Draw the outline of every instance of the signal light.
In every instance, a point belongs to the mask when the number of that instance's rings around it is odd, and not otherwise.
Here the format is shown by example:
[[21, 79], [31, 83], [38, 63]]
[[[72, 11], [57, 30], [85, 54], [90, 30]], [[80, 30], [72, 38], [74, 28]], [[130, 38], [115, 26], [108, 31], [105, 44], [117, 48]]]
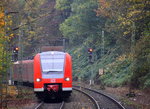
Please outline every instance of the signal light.
[[92, 52], [94, 50], [91, 48], [90, 47], [89, 52]]
[[88, 49], [89, 57], [88, 55], [89, 59], [89, 62], [92, 63], [92, 59], [93, 57], [92, 52], [93, 54], [93, 49], [91, 48]]
[[18, 53], [19, 49], [18, 47], [15, 47], [13, 52], [16, 53]]
[[89, 47], [88, 52], [93, 52], [93, 50], [94, 49], [90, 48]]
[[14, 49], [17, 51], [20, 49], [17, 47]]
[[90, 47], [88, 50], [88, 53], [92, 53], [93, 51], [92, 47], [91, 49]]
[[16, 61], [18, 60], [18, 55], [19, 47], [14, 47], [13, 50], [13, 60]]

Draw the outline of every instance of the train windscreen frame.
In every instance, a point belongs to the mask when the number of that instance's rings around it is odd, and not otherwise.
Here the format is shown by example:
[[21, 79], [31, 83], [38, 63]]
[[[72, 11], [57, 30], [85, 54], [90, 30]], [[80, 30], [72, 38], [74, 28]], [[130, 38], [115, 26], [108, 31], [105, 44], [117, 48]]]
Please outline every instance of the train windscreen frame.
[[40, 53], [41, 66], [42, 72], [42, 78], [62, 78], [64, 77], [64, 73], [65, 57], [65, 53], [63, 52], [52, 51], [50, 52], [46, 52]]

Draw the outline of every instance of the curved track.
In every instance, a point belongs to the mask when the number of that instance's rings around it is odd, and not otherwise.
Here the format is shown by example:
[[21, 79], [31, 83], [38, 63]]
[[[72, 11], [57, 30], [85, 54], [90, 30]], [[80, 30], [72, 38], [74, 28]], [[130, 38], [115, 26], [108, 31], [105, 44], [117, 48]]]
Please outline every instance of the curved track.
[[90, 95], [94, 98], [95, 98], [96, 102], [97, 101], [100, 108], [101, 109], [124, 109], [126, 108], [122, 106], [120, 102], [119, 102], [113, 98], [109, 96], [108, 95], [96, 90], [91, 89], [78, 86], [73, 86], [78, 88], [80, 88], [78, 87], [83, 88], [81, 89]]
[[99, 105], [95, 98], [93, 97], [89, 94], [79, 89], [75, 88], [72, 89], [80, 92], [84, 94], [90, 98], [93, 102], [93, 104], [94, 104], [96, 109], [100, 109]]
[[63, 100], [61, 103], [48, 103], [42, 102], [33, 109], [63, 109], [65, 103], [64, 102]]

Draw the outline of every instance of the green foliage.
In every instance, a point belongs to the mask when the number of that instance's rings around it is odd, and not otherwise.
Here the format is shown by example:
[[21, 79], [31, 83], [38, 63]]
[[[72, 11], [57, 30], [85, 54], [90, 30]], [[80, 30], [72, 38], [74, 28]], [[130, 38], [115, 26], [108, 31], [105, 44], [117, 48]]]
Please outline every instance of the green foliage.
[[101, 20], [104, 21], [104, 19], [99, 19], [101, 18], [97, 17], [95, 12], [94, 11], [98, 6], [96, 1], [88, 0], [83, 0], [82, 2], [77, 0], [78, 1], [74, 1], [71, 5], [71, 12], [72, 10], [71, 16], [66, 19], [60, 26], [60, 31], [62, 31], [62, 33], [65, 37], [69, 37], [72, 42], [76, 42], [71, 44], [77, 45], [76, 44], [77, 39], [80, 44], [81, 42], [80, 40], [84, 39], [88, 37], [95, 36], [95, 37], [97, 36], [97, 32], [96, 32], [98, 28], [97, 28], [99, 23], [100, 23]]
[[[11, 28], [17, 27], [21, 24], [22, 25], [19, 29], [15, 31], [16, 33], [15, 35], [17, 36], [22, 35], [23, 53], [23, 57], [29, 57], [39, 52], [39, 49], [41, 46], [48, 45], [51, 40], [52, 39], [57, 38], [55, 39], [62, 37], [62, 36], [59, 30], [59, 25], [62, 21], [63, 19], [61, 15], [63, 14], [59, 11], [55, 9], [55, 0], [37, 0], [39, 1], [33, 0], [32, 1], [28, 0], [25, 1], [19, 0], [20, 1], [14, 0], [16, 2], [12, 4], [15, 4], [13, 8], [18, 8], [18, 6], [21, 13], [21, 15], [19, 14], [15, 14], [13, 18], [13, 27]], [[19, 45], [18, 41], [18, 37], [17, 37], [13, 40], [13, 44], [17, 46]], [[18, 2], [20, 3], [17, 3]], [[24, 24], [26, 25], [23, 25]]]
[[148, 78], [144, 78], [145, 80], [143, 89], [144, 88], [149, 88], [150, 86], [150, 81], [149, 77], [150, 79], [150, 75]]
[[131, 82], [133, 86], [138, 87], [142, 87], [146, 88], [149, 87], [149, 86], [150, 82], [149, 84], [150, 70], [150, 61], [149, 63], [150, 57], [150, 39], [149, 35], [150, 35], [148, 31], [148, 34], [146, 30], [146, 34], [148, 35], [144, 35], [138, 42], [135, 47], [135, 53], [136, 53], [134, 57], [134, 63], [132, 67], [133, 74], [131, 80], [132, 80]]
[[[69, 38], [71, 42], [71, 46], [70, 50], [69, 50], [73, 57], [73, 61], [74, 65], [73, 64], [74, 76], [75, 78], [79, 77], [83, 79], [83, 80], [87, 80], [91, 78], [91, 67], [94, 71], [93, 77], [97, 80], [95, 81], [100, 81], [106, 85], [113, 86], [113, 87], [131, 84], [133, 88], [134, 87], [148, 88], [150, 84], [149, 77], [150, 72], [149, 71], [149, 59], [150, 55], [149, 46], [150, 48], [149, 41], [150, 41], [149, 36], [149, 13], [147, 5], [149, 3], [141, 0], [137, 3], [137, 2], [133, 0], [127, 1], [121, 1], [117, 0], [113, 1], [107, 0], [98, 0], [99, 2], [92, 0], [74, 0], [72, 3], [68, 5], [71, 10], [70, 17], [66, 18], [64, 22], [60, 26], [61, 31], [64, 36]], [[94, 57], [98, 57], [91, 66], [88, 62], [87, 48], [89, 47], [94, 48]], [[100, 77], [98, 74], [98, 70], [104, 67], [105, 74]], [[102, 40], [102, 30], [106, 31]], [[104, 55], [102, 55], [103, 42], [104, 44]], [[135, 50], [135, 52], [132, 52], [131, 48]], [[131, 39], [135, 36], [135, 39]], [[133, 45], [136, 44], [136, 46]]]
[[[20, 27], [20, 34], [16, 35], [16, 36], [23, 34], [23, 40], [22, 44], [24, 45], [24, 55], [31, 55], [35, 52], [39, 52], [36, 48], [40, 47], [40, 44], [48, 44], [51, 38], [61, 37], [62, 35], [70, 39], [70, 45], [68, 49], [73, 58], [73, 74], [74, 78], [80, 78], [85, 81], [87, 81], [92, 77], [96, 80], [106, 85], [115, 87], [118, 86], [126, 85], [130, 83], [133, 87], [146, 88], [150, 88], [150, 73], [149, 69], [150, 63], [150, 36], [149, 29], [150, 25], [149, 20], [149, 3], [144, 0], [140, 0], [137, 4], [135, 0], [122, 0], [124, 1], [116, 0], [56, 0], [56, 7], [55, 5], [55, 0], [34, 0], [26, 2], [21, 0], [12, 0], [13, 5], [12, 10], [19, 8], [23, 15], [20, 18], [16, 16], [12, 17], [14, 22], [12, 27], [15, 27], [22, 23], [27, 23], [27, 25]], [[94, 63], [89, 65], [88, 58], [87, 48], [94, 48]], [[0, 51], [4, 53], [4, 57], [6, 57], [6, 53], [4, 49], [3, 40], [4, 36], [5, 33], [0, 34], [0, 38], [3, 37], [2, 39], [0, 39], [1, 46]], [[104, 67], [105, 75], [99, 76], [98, 71]], [[16, 37], [14, 40], [13, 44], [18, 44], [18, 38]], [[102, 29], [104, 32], [104, 38], [102, 38]], [[134, 48], [135, 52], [131, 52], [131, 48]], [[1, 22], [0, 25], [4, 26], [4, 22]], [[135, 35], [135, 41], [131, 40]], [[92, 76], [91, 71], [93, 69], [94, 74]], [[19, 31], [15, 32], [19, 34]], [[135, 23], [135, 27], [133, 26]]]
[[56, 0], [56, 7], [55, 5], [56, 9], [63, 10], [61, 11], [66, 10], [67, 10], [71, 8], [70, 4], [72, 3], [72, 0]]
[[105, 74], [100, 78], [103, 83], [109, 86], [113, 86], [114, 87], [118, 86], [127, 85], [131, 76], [130, 70], [131, 64], [131, 60], [128, 56], [124, 55], [119, 57], [118, 57], [111, 63], [107, 65], [106, 64], [105, 73], [107, 74]]
[[[0, 79], [1, 81], [3, 77], [4, 79], [8, 73], [7, 71], [10, 65], [10, 56], [11, 56], [9, 51], [8, 50], [8, 44], [10, 40], [9, 41], [10, 37], [6, 34], [6, 32], [9, 27], [11, 23], [10, 24], [10, 19], [7, 19], [11, 16], [6, 16], [4, 13], [4, 9], [6, 8], [5, 4], [7, 4], [7, 1], [4, 1], [0, 3]], [[1, 86], [1, 82], [0, 84]]]

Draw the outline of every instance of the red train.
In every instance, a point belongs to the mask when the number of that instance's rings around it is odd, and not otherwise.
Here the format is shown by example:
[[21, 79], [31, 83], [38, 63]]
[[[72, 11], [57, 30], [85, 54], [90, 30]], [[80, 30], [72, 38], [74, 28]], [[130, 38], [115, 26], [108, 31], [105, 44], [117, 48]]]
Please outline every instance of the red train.
[[33, 83], [34, 85], [34, 92], [36, 93], [37, 97], [41, 99], [45, 98], [62, 97], [69, 97], [72, 91], [72, 61], [71, 56], [67, 53], [55, 51], [50, 51], [46, 52], [38, 53], [34, 58], [34, 60], [27, 60], [20, 62], [15, 62], [14, 65], [14, 81], [15, 83], [20, 81], [21, 79], [18, 78], [22, 78], [22, 81], [28, 85]]

